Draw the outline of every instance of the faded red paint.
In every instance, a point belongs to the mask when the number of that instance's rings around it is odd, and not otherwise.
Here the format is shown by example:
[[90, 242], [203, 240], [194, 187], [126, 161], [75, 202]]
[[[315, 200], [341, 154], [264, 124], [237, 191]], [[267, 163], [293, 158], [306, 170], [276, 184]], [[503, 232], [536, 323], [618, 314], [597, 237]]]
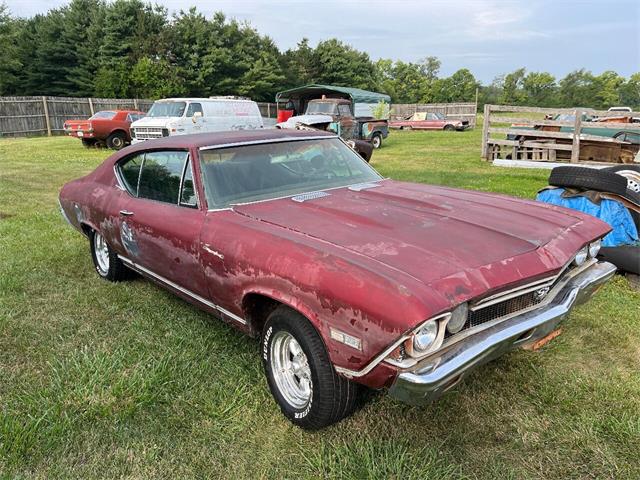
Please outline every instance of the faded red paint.
[[114, 132], [122, 132], [126, 137], [126, 142], [131, 142], [130, 129], [131, 122], [127, 118], [128, 114], [144, 115], [144, 112], [133, 110], [115, 110], [115, 116], [111, 119], [104, 119], [100, 118], [89, 120], [67, 120], [64, 124], [64, 130], [70, 136], [77, 138], [104, 141]]
[[[334, 365], [353, 370], [361, 369], [402, 334], [432, 316], [447, 311], [461, 302], [476, 299], [557, 273], [582, 246], [610, 231], [607, 225], [580, 212], [500, 195], [384, 180], [375, 188], [354, 192], [345, 187], [331, 190], [329, 196], [299, 203], [287, 198], [244, 205], [219, 211], [207, 211], [197, 161], [192, 162], [201, 205], [197, 210], [132, 197], [116, 186], [114, 163], [136, 151], [167, 148], [189, 150], [192, 159], [198, 159], [198, 146], [291, 137], [318, 136], [318, 132], [265, 130], [261, 131], [176, 136], [135, 145], [113, 155], [87, 177], [65, 184], [59, 197], [68, 219], [79, 229], [81, 222], [101, 232], [117, 252], [127, 255], [120, 236], [121, 210], [133, 210], [142, 236], [139, 264], [243, 318], [249, 315], [242, 309], [247, 295], [258, 293], [287, 304], [307, 317], [320, 332]], [[382, 363], [358, 381], [376, 389], [390, 384], [396, 374], [395, 367]], [[362, 352], [330, 339], [330, 325], [362, 339]], [[173, 287], [169, 289], [197, 305], [204, 306]], [[250, 323], [246, 326], [234, 324], [248, 333], [254, 333]]]

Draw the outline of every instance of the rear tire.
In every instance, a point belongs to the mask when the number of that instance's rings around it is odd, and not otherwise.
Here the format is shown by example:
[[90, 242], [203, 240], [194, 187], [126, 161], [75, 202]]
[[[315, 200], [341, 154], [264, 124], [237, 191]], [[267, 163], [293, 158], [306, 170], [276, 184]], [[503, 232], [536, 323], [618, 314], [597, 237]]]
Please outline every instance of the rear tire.
[[336, 373], [320, 336], [311, 323], [299, 313], [285, 306], [280, 306], [270, 314], [264, 327], [262, 335], [262, 349], [263, 365], [271, 393], [285, 416], [294, 424], [304, 429], [313, 430], [321, 429], [339, 421], [351, 414], [355, 409], [358, 390], [359, 386]]
[[108, 244], [103, 236], [94, 230], [91, 230], [89, 234], [90, 248], [92, 259], [96, 270], [99, 276], [106, 280], [113, 282], [121, 281], [130, 278], [132, 273], [118, 257], [114, 250]]
[[377, 149], [381, 147], [382, 145], [382, 138], [381, 134], [377, 133], [374, 133], [371, 140], [372, 145], [374, 149]]
[[122, 132], [115, 132], [108, 136], [106, 143], [108, 148], [116, 150], [120, 150], [126, 146], [126, 135]]
[[92, 148], [96, 146], [97, 141], [94, 139], [81, 138], [82, 145], [86, 148]]

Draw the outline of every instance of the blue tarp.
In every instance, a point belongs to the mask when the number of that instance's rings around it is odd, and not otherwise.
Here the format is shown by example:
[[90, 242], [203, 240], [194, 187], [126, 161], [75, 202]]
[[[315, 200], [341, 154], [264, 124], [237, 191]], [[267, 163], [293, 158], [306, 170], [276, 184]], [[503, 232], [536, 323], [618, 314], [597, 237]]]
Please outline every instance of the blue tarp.
[[637, 243], [639, 239], [638, 235], [638, 231], [629, 211], [626, 207], [619, 202], [609, 199], [601, 199], [599, 205], [592, 202], [587, 198], [583, 196], [575, 196], [567, 198], [561, 197], [565, 189], [559, 188], [553, 189], [546, 189], [538, 193], [536, 200], [580, 211], [596, 217], [610, 225], [613, 229], [603, 240], [602, 245], [606, 247], [614, 247], [622, 245], [632, 245]]

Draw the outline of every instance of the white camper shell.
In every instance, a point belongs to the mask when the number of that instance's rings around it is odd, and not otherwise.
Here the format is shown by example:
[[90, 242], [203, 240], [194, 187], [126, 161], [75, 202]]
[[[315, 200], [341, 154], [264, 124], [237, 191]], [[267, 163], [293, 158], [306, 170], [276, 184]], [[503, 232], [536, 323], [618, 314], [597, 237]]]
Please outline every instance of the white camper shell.
[[130, 128], [133, 143], [168, 136], [218, 131], [241, 130], [249, 130], [263, 128], [263, 121], [257, 103], [248, 99], [232, 97], [211, 97], [209, 98], [176, 98], [159, 100], [155, 102], [145, 117], [132, 123]]

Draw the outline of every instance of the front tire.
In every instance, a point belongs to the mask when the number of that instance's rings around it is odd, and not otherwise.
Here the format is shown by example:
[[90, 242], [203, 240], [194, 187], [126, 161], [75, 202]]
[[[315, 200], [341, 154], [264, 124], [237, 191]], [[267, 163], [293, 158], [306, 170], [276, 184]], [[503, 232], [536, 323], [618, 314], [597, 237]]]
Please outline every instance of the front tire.
[[377, 149], [381, 147], [382, 145], [382, 137], [379, 133], [375, 133], [372, 137], [371, 142], [374, 149]]
[[310, 322], [304, 316], [282, 305], [271, 313], [264, 327], [262, 337], [262, 349], [263, 365], [271, 393], [285, 416], [294, 424], [304, 429], [313, 430], [321, 429], [339, 421], [351, 414], [355, 409], [358, 386], [335, 372], [320, 336]]
[[444, 131], [454, 131], [455, 129], [456, 128], [452, 125], [445, 125], [444, 127]]
[[94, 139], [81, 138], [82, 145], [86, 148], [92, 148], [96, 146], [97, 141]]
[[116, 282], [124, 280], [130, 277], [130, 271], [118, 257], [116, 253], [108, 244], [105, 238], [98, 232], [92, 230], [89, 234], [90, 248], [91, 254], [95, 269], [100, 277], [112, 282]]

